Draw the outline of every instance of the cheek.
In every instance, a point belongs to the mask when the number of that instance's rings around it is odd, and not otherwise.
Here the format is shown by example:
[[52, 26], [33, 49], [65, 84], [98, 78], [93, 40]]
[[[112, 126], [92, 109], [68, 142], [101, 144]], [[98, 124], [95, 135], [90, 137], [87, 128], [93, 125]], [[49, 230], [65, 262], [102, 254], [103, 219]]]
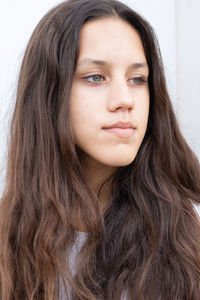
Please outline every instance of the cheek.
[[147, 122], [148, 122], [149, 112], [150, 101], [149, 92], [150, 91], [146, 90], [142, 97], [137, 101], [135, 106], [136, 116], [139, 123], [142, 127], [146, 126]]
[[75, 141], [76, 144], [80, 146], [85, 143], [89, 143], [92, 138], [94, 138], [94, 130], [97, 126], [97, 111], [95, 107], [93, 107], [92, 103], [87, 102], [89, 101], [85, 101], [84, 96], [81, 101], [74, 99], [75, 100], [73, 104], [71, 106], [70, 115], [71, 119], [72, 129]]
[[97, 118], [102, 112], [102, 108], [103, 98], [99, 99], [97, 94], [95, 90], [89, 89], [87, 87], [81, 86], [77, 84], [74, 84], [71, 94], [70, 101], [70, 115], [72, 126], [72, 127], [76, 131], [80, 130], [81, 132], [85, 127], [88, 131], [89, 129], [91, 130], [97, 123]]

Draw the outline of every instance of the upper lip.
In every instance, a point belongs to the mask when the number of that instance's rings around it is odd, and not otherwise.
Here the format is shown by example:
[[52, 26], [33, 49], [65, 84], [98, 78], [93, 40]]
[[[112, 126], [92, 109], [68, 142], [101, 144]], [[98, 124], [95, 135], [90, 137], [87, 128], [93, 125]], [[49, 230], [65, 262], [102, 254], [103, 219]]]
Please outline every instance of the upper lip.
[[135, 128], [135, 126], [130, 122], [124, 122], [120, 121], [118, 122], [117, 122], [111, 125], [103, 127], [105, 128], [103, 129], [116, 128]]

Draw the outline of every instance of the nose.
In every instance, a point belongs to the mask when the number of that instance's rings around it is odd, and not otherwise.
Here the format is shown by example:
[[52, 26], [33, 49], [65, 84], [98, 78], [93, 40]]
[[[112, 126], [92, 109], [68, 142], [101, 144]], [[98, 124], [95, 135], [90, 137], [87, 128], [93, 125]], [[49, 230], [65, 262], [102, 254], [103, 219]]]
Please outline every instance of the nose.
[[110, 86], [107, 101], [107, 109], [112, 112], [117, 110], [126, 111], [132, 111], [134, 108], [134, 102], [133, 95], [130, 90], [130, 88], [127, 83], [125, 79], [120, 79], [113, 81], [113, 82]]

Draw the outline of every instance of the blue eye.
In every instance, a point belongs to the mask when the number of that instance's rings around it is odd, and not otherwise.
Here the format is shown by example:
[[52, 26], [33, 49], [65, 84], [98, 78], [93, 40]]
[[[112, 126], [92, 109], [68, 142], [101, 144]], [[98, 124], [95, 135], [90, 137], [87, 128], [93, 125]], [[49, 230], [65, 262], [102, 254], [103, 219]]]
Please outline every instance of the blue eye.
[[140, 76], [141, 77], [136, 77], [129, 80], [130, 81], [134, 81], [132, 83], [139, 86], [145, 84], [143, 83], [147, 82], [144, 78]]
[[[97, 74], [93, 74], [95, 75], [90, 75], [83, 78], [86, 82], [96, 84], [98, 84], [105, 80], [105, 77], [101, 76], [103, 75]], [[139, 77], [135, 77], [128, 80], [131, 84], [133, 84], [137, 86], [141, 86], [146, 82], [148, 82], [141, 76], [137, 76]]]
[[104, 80], [103, 76], [102, 76], [98, 74], [94, 74], [96, 75], [92, 75], [85, 77], [86, 81], [93, 83], [98, 83], [102, 81], [103, 80]]

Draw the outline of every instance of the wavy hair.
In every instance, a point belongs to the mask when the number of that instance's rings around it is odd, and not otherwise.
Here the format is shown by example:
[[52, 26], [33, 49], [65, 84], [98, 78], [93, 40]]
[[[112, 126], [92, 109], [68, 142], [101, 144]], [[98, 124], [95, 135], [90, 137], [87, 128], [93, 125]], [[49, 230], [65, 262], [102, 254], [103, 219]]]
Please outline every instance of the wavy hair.
[[[48, 12], [38, 24], [31, 37], [24, 56], [19, 76], [16, 104], [12, 121], [9, 148], [6, 186], [0, 203], [0, 291], [2, 300], [42, 299], [52, 300], [61, 298], [60, 285], [64, 286], [67, 300], [71, 289], [71, 299], [98, 300], [96, 299], [120, 300], [124, 293], [127, 300], [198, 300], [200, 293], [200, 223], [193, 204], [200, 203], [200, 170], [199, 163], [180, 132], [167, 91], [162, 61], [157, 41], [152, 28], [144, 19], [126, 5], [114, 0], [69, 0], [60, 4]], [[118, 168], [113, 177], [112, 194], [112, 203], [103, 214], [98, 205], [98, 197], [87, 182], [87, 175], [81, 163], [79, 152], [74, 142], [70, 123], [69, 106], [70, 93], [79, 51], [79, 39], [80, 31], [84, 23], [105, 17], [119, 18], [131, 24], [141, 37], [149, 69], [150, 112], [146, 134], [135, 159], [131, 164]], [[76, 226], [78, 218], [83, 220], [87, 233], [87, 239], [79, 254], [76, 273], [73, 277], [68, 257], [77, 237]]]

